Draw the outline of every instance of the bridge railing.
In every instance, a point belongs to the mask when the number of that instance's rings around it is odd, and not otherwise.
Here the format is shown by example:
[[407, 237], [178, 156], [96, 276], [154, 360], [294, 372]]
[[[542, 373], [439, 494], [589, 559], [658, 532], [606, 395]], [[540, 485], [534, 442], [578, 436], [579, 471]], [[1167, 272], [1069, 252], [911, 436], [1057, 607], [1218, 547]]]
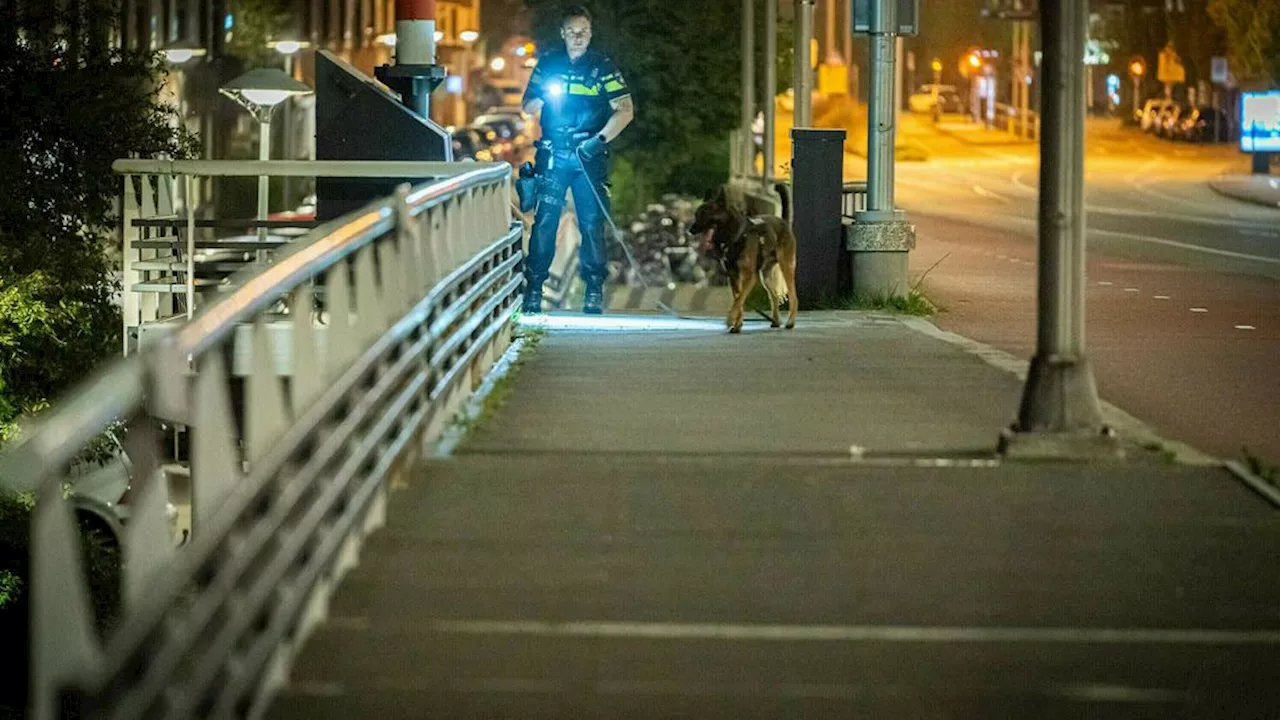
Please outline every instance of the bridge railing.
[[[233, 280], [233, 288], [157, 344], [116, 362], [67, 397], [6, 456], [0, 472], [38, 490], [31, 537], [31, 708], [33, 717], [170, 718], [258, 715], [286, 677], [291, 656], [324, 613], [331, 589], [356, 561], [363, 537], [383, 521], [389, 484], [421, 455], [510, 342], [510, 323], [520, 292], [521, 232], [511, 221], [508, 165], [462, 166], [460, 174], [410, 190], [315, 229], [289, 246], [270, 266], [247, 268]], [[62, 487], [62, 471], [90, 440], [117, 421], [125, 421], [132, 469], [132, 513], [124, 535], [123, 605], [113, 628], [101, 638], [95, 628], [83, 566], [81, 539]], [[176, 419], [191, 428], [193, 532], [189, 543], [176, 548], [169, 529], [155, 418]], [[251, 371], [242, 381], [228, 373], [237, 331], [247, 325], [253, 335]], [[265, 325], [282, 307], [293, 321], [288, 348], [275, 347]], [[291, 352], [290, 371], [282, 377], [274, 357]]]
[[196, 310], [225, 290], [227, 277], [251, 264], [265, 264], [283, 247], [316, 226], [314, 218], [295, 217], [292, 211], [263, 219], [197, 216], [197, 207], [211, 192], [215, 183], [232, 184], [258, 178], [303, 183], [322, 178], [402, 178], [416, 182], [453, 176], [463, 167], [459, 163], [402, 161], [253, 161], [119, 159], [112, 167], [122, 180], [121, 214], [123, 348], [126, 356], [159, 334], [166, 334], [195, 315]]

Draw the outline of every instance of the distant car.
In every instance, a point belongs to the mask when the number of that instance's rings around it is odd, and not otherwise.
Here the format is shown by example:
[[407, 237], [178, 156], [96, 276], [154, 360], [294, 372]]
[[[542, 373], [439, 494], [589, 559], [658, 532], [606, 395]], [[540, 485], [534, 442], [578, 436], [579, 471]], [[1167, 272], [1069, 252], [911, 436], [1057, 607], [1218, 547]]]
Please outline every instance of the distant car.
[[1228, 120], [1226, 113], [1220, 109], [1209, 106], [1198, 106], [1185, 115], [1178, 123], [1174, 131], [1174, 138], [1189, 142], [1215, 142], [1227, 139], [1226, 131]]
[[1168, 100], [1163, 98], [1151, 98], [1146, 101], [1141, 109], [1136, 115], [1135, 119], [1139, 124], [1141, 130], [1148, 132], [1154, 132], [1156, 122], [1163, 112], [1171, 107], [1175, 104], [1172, 100]]
[[[934, 84], [930, 83], [922, 86], [908, 98], [908, 107], [912, 112], [921, 113], [932, 113], [935, 103]], [[962, 100], [955, 86], [949, 85], [937, 85], [937, 97], [936, 102], [940, 105], [943, 112], [962, 112]]]

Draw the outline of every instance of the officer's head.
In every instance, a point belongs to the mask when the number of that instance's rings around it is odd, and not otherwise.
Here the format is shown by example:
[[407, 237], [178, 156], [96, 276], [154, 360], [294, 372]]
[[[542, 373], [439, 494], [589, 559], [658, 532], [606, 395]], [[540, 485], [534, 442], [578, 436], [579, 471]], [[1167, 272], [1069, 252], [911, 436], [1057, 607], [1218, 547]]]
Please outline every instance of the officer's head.
[[565, 40], [567, 52], [571, 59], [576, 59], [585, 53], [590, 44], [592, 37], [592, 20], [590, 12], [583, 6], [576, 5], [569, 8], [562, 17], [561, 28], [561, 37]]

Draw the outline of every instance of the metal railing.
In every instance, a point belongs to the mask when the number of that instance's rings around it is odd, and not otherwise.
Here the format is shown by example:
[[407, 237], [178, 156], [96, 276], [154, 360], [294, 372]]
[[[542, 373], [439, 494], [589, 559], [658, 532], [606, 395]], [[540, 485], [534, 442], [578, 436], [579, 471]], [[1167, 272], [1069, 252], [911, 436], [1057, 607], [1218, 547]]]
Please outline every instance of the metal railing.
[[[195, 200], [208, 194], [215, 180], [238, 178], [411, 178], [417, 180], [446, 177], [458, 173], [457, 163], [395, 161], [238, 161], [200, 160], [178, 161], [127, 159], [115, 161], [112, 169], [122, 177], [122, 293], [124, 353], [129, 354], [146, 341], [144, 333], [166, 333], [193, 317], [198, 306], [226, 287], [225, 278], [248, 265], [268, 262], [274, 253], [315, 225], [314, 221], [282, 220], [208, 220], [196, 218]], [[260, 227], [260, 233], [225, 238], [218, 231], [238, 226], [243, 231]]]
[[[39, 488], [32, 524], [31, 602], [32, 716], [39, 720], [70, 715], [119, 719], [258, 716], [286, 677], [291, 657], [324, 614], [331, 590], [356, 560], [363, 537], [384, 522], [389, 480], [411, 467], [510, 342], [510, 320], [520, 294], [521, 232], [511, 221], [508, 165], [453, 166], [454, 174], [319, 227], [287, 247], [271, 266], [248, 268], [234, 278], [233, 288], [160, 343], [114, 363], [66, 398], [6, 456], [0, 471]], [[85, 445], [116, 420], [127, 422], [133, 511], [124, 537], [124, 603], [113, 629], [101, 639], [94, 628], [78, 530], [61, 487], [62, 470]], [[155, 418], [173, 418], [192, 427], [193, 535], [181, 549], [171, 541]], [[267, 320], [283, 300], [292, 319], [292, 364], [287, 378], [276, 370]], [[252, 327], [252, 373], [241, 383], [227, 369], [239, 327]], [[323, 348], [317, 341], [317, 318], [325, 324]]]
[[997, 102], [995, 106], [994, 121], [994, 126], [1012, 136], [1032, 140], [1040, 138], [1040, 117], [1038, 111], [1028, 109], [1025, 124], [1017, 107]]
[[856, 213], [867, 210], [867, 183], [864, 181], [844, 183], [842, 187], [842, 219], [850, 223], [855, 221]]

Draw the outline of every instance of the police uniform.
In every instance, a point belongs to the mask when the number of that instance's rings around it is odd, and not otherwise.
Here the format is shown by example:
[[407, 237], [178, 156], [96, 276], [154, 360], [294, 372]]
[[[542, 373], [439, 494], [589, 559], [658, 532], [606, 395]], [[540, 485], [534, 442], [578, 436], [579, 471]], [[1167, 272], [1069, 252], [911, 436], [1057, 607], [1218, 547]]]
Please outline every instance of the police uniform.
[[580, 252], [580, 274], [587, 286], [588, 294], [599, 293], [607, 274], [605, 247], [605, 214], [599, 204], [610, 202], [604, 187], [608, 172], [608, 149], [585, 161], [577, 152], [578, 146], [599, 134], [614, 113], [610, 103], [631, 93], [620, 72], [608, 57], [590, 48], [574, 62], [563, 52], [552, 53], [540, 60], [525, 91], [524, 104], [536, 99], [543, 102], [541, 113], [541, 138], [538, 142], [535, 165], [538, 176], [537, 207], [526, 264], [527, 296], [528, 302], [538, 302], [554, 256], [559, 223], [567, 192], [571, 188], [582, 242]]

